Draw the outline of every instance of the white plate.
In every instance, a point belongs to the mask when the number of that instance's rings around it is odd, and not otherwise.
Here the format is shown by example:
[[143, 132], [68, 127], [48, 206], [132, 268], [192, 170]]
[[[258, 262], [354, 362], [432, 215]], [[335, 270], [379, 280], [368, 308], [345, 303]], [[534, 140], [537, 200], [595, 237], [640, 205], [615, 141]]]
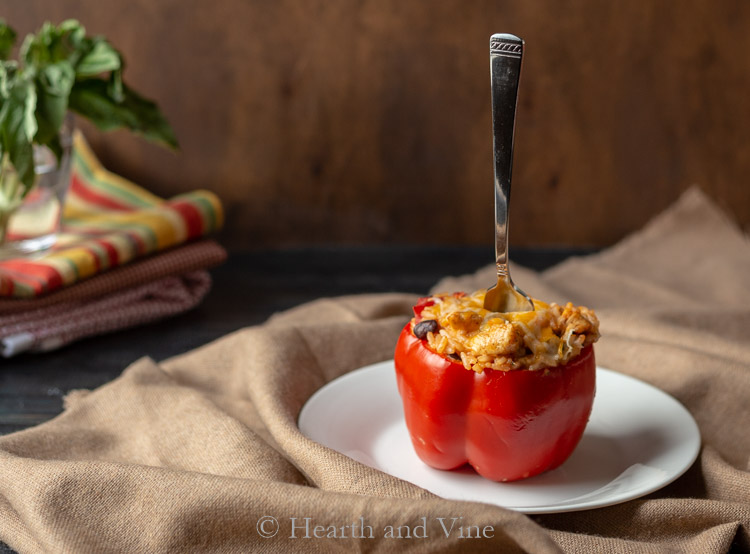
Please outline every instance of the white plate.
[[580, 443], [570, 458], [557, 469], [532, 478], [511, 483], [497, 483], [482, 478], [468, 466], [454, 471], [435, 470], [423, 463], [414, 453], [405, 423], [392, 360], [362, 368], [344, 375], [320, 389], [306, 403], [299, 416], [299, 428], [304, 435], [355, 460], [417, 485], [445, 498], [489, 503], [529, 514], [552, 513], [583, 510], [616, 504], [648, 494], [672, 482], [684, 473], [696, 459], [700, 446], [699, 430], [692, 416], [677, 400], [660, 390], [634, 378], [597, 367], [597, 391], [590, 420]]

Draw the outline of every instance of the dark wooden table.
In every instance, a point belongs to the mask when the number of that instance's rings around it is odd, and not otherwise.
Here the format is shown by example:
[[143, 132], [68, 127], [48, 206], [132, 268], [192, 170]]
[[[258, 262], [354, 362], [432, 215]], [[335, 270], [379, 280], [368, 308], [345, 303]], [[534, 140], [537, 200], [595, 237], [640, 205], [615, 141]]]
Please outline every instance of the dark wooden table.
[[[214, 286], [199, 308], [166, 321], [80, 341], [54, 352], [42, 354], [26, 354], [7, 360], [0, 359], [0, 435], [14, 432], [45, 421], [62, 412], [62, 398], [72, 389], [95, 388], [115, 378], [131, 363], [146, 355], [158, 361], [200, 346], [242, 327], [261, 323], [274, 313], [320, 297], [377, 292], [407, 292], [423, 294], [442, 276], [469, 273], [491, 262], [494, 256], [491, 247], [346, 247], [239, 253], [233, 253], [226, 264], [213, 270]], [[585, 250], [557, 249], [515, 249], [512, 254], [515, 261], [528, 267], [542, 269], [573, 255], [590, 253]], [[0, 543], [0, 553], [13, 552]]]

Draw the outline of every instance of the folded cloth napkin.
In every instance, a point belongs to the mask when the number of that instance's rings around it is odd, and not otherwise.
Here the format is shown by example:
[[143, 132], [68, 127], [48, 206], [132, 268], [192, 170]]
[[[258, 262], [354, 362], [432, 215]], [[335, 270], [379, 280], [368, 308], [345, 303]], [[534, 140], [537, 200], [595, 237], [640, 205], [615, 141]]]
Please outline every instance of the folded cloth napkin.
[[0, 297], [30, 298], [38, 297], [141, 257], [199, 238], [219, 229], [223, 221], [222, 207], [217, 197], [212, 192], [200, 190], [180, 195], [168, 200], [158, 198], [144, 189], [105, 169], [96, 158], [79, 131], [74, 134], [71, 185], [64, 204], [63, 229], [54, 248], [38, 258], [0, 260]]
[[[197, 350], [158, 364], [148, 359], [139, 360], [114, 381], [94, 391], [70, 393], [64, 414], [42, 425], [0, 438], [0, 539], [22, 552], [352, 551], [581, 552], [723, 552], [750, 549], [750, 349], [750, 244], [699, 191], [692, 190], [642, 231], [599, 255], [569, 260], [541, 274], [517, 270], [516, 281], [535, 296], [583, 303], [599, 310], [603, 335], [596, 347], [599, 364], [647, 381], [680, 399], [696, 419], [704, 439], [700, 457], [690, 470], [674, 483], [643, 498], [591, 511], [529, 517], [491, 505], [442, 499], [418, 487], [365, 466], [304, 437], [295, 424], [302, 405], [319, 387], [353, 369], [392, 357], [394, 344], [417, 296], [404, 294], [368, 295], [320, 300], [277, 315], [261, 326], [244, 329]], [[306, 517], [313, 525], [348, 527], [361, 521], [374, 529], [373, 538], [323, 538], [291, 536], [292, 524], [303, 525]], [[446, 538], [436, 518], [494, 530], [488, 538], [461, 539], [455, 532]], [[386, 526], [416, 525], [429, 521], [427, 538], [392, 539], [383, 532]], [[491, 272], [439, 284], [471, 289], [492, 282]]]
[[186, 311], [196, 306], [210, 289], [211, 279], [206, 269], [226, 260], [226, 251], [212, 240], [204, 239], [134, 261], [40, 298], [28, 300], [0, 299], [0, 355], [10, 357], [25, 351], [35, 352], [52, 350], [82, 338], [147, 323]]

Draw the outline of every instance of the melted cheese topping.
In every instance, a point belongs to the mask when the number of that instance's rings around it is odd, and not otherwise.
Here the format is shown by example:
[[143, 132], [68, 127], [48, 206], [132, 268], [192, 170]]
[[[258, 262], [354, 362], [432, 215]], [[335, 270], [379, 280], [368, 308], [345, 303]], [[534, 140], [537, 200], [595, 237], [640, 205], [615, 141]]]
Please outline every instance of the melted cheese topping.
[[534, 299], [535, 312], [492, 313], [482, 307], [486, 290], [480, 290], [470, 295], [450, 294], [439, 294], [430, 298], [435, 303], [424, 308], [420, 317], [412, 319], [412, 327], [424, 319], [437, 321], [438, 329], [426, 334], [425, 338], [432, 351], [459, 359], [467, 369], [481, 372], [487, 368], [505, 371], [521, 369], [534, 370], [562, 365], [579, 355], [583, 348], [599, 339], [599, 322], [594, 312], [585, 307], [577, 307], [569, 303], [563, 307], [554, 303], [548, 304]]

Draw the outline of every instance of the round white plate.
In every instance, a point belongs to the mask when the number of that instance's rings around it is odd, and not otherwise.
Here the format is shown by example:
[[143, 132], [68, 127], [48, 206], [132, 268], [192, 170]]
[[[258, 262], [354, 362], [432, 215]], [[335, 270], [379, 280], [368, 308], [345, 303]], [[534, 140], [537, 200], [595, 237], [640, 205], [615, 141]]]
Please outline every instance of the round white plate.
[[602, 368], [597, 368], [597, 390], [591, 417], [581, 442], [568, 460], [557, 469], [532, 478], [510, 483], [497, 483], [484, 479], [468, 466], [452, 471], [435, 470], [423, 463], [414, 453], [405, 423], [392, 360], [362, 368], [344, 375], [318, 390], [303, 407], [299, 417], [299, 428], [305, 436], [371, 467], [415, 484], [445, 498], [489, 503], [529, 514], [553, 513], [582, 510], [612, 505], [643, 496], [669, 484], [683, 474], [696, 459], [700, 446], [700, 432], [690, 413], [675, 399], [657, 388], [631, 377]]

